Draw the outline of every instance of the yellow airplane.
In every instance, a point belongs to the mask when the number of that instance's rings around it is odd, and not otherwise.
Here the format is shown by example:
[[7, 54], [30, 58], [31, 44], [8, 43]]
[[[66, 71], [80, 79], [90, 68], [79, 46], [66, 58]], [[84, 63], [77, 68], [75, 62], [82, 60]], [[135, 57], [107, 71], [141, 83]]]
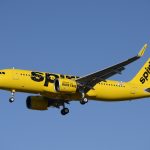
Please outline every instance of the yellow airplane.
[[15, 92], [25, 92], [32, 93], [38, 95], [28, 96], [26, 102], [27, 108], [34, 110], [46, 110], [50, 107], [54, 107], [59, 108], [62, 106], [61, 113], [63, 115], [69, 114], [69, 109], [65, 105], [74, 100], [80, 101], [81, 104], [84, 104], [88, 102], [88, 100], [109, 101], [120, 101], [136, 99], [150, 97], [150, 87], [149, 83], [150, 75], [150, 60], [149, 58], [141, 69], [137, 74], [131, 81], [127, 82], [123, 82], [110, 80], [105, 80], [110, 77], [119, 73], [124, 70], [127, 65], [137, 60], [142, 57], [147, 47], [146, 43], [137, 55], [127, 60], [107, 68], [88, 75], [82, 77], [66, 75], [42, 72], [23, 70], [16, 69], [12, 68], [13, 69], [8, 69], [0, 70], [0, 89], [4, 90], [11, 91], [11, 96], [8, 102], [14, 102], [14, 96]]

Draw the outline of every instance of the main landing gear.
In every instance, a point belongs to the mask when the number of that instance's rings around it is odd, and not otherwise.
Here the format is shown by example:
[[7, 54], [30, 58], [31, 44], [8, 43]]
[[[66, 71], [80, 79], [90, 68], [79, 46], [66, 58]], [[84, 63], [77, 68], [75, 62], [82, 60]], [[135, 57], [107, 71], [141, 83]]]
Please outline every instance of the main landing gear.
[[65, 107], [65, 102], [62, 104], [63, 108], [61, 111], [61, 114], [64, 115], [68, 114], [69, 113], [69, 109]]
[[85, 96], [85, 93], [83, 91], [81, 94], [82, 97], [80, 101], [80, 104], [84, 105], [85, 104], [89, 101], [88, 100]]
[[10, 99], [9, 97], [9, 102], [12, 103], [13, 103], [15, 99], [14, 94], [15, 94], [15, 90], [12, 90], [11, 95]]
[[69, 109], [68, 108], [64, 108], [61, 110], [61, 114], [64, 115], [65, 115], [69, 113]]
[[80, 104], [84, 105], [85, 104], [89, 101], [88, 100], [87, 98], [83, 98], [80, 100]]

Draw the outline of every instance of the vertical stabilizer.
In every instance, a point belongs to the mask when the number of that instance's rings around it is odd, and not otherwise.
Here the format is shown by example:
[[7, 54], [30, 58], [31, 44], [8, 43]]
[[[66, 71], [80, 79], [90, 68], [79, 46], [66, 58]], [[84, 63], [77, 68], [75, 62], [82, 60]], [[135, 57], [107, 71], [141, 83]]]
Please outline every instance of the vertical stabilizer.
[[137, 74], [130, 82], [135, 84], [147, 87], [148, 85], [150, 88], [150, 58], [149, 58], [144, 65]]

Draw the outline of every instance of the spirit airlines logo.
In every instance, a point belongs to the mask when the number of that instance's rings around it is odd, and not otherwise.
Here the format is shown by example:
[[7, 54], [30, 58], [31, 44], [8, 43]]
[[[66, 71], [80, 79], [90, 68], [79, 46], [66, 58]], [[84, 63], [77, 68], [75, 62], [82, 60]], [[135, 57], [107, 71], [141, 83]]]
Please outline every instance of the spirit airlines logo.
[[140, 81], [143, 85], [147, 80], [148, 82], [148, 80], [150, 73], [150, 60], [149, 62], [149, 66], [147, 67], [145, 67], [145, 73], [144, 71], [142, 78], [141, 76]]
[[48, 87], [49, 82], [50, 83], [54, 83], [55, 79], [61, 78], [62, 79], [66, 79], [64, 78], [69, 79], [76, 79], [80, 77], [74, 76], [63, 75], [59, 74], [61, 75], [55, 74], [46, 73], [38, 72], [31, 72], [31, 80], [35, 81], [36, 82], [40, 82], [44, 81], [44, 86]]

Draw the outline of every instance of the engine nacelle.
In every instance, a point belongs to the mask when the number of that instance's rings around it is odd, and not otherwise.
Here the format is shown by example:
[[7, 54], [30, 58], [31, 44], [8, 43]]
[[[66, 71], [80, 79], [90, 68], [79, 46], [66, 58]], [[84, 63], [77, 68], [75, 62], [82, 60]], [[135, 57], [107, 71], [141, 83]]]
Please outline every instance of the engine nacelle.
[[75, 93], [77, 89], [77, 82], [73, 80], [69, 79], [56, 79], [54, 83], [55, 91], [65, 93]]
[[28, 96], [26, 100], [26, 105], [28, 109], [37, 110], [47, 110], [48, 108], [48, 104], [49, 106], [48, 101], [48, 100], [43, 98], [42, 96]]

